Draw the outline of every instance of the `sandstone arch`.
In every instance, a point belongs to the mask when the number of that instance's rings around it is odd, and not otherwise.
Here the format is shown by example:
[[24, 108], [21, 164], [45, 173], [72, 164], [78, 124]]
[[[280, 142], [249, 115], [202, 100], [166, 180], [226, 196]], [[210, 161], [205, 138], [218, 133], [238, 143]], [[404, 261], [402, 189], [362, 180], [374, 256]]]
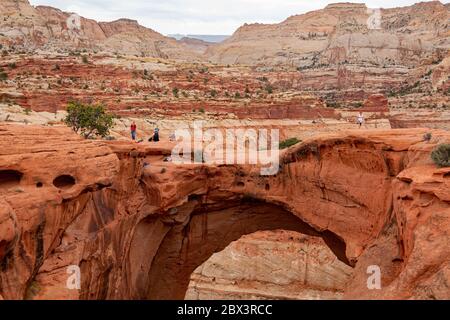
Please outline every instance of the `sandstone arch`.
[[[345, 251], [345, 243], [331, 232], [318, 232], [282, 207], [257, 200], [251, 201], [236, 200], [225, 204], [218, 204], [208, 207], [195, 200], [180, 207], [177, 212], [180, 219], [185, 218], [182, 222], [172, 226], [168, 230], [169, 221], [155, 222], [144, 221], [137, 227], [136, 232], [141, 234], [138, 241], [132, 244], [132, 248], [136, 248], [136, 252], [131, 251], [130, 255], [136, 258], [141, 253], [139, 265], [136, 269], [139, 275], [136, 279], [136, 298], [147, 299], [183, 299], [187, 289], [192, 272], [213, 254], [222, 250], [233, 241], [237, 240], [242, 236], [258, 231], [284, 229], [282, 230], [290, 230], [317, 237], [322, 237], [338, 258], [346, 262]], [[149, 241], [157, 230], [162, 231], [162, 237]], [[148, 248], [146, 253], [142, 253], [142, 248]], [[149, 274], [144, 274], [147, 267]], [[152, 261], [151, 266], [147, 261]]]
[[[0, 259], [0, 294], [6, 299], [21, 299], [35, 280], [42, 290], [32, 298], [107, 299], [146, 299], [154, 295], [167, 296], [164, 270], [181, 270], [178, 275], [174, 272], [169, 276], [181, 278], [210, 254], [253, 228], [297, 228], [298, 221], [304, 221], [318, 232], [331, 232], [345, 242], [345, 254], [354, 269], [352, 281], [343, 294], [348, 298], [448, 298], [445, 276], [449, 252], [449, 168], [437, 168], [429, 158], [436, 142], [423, 142], [424, 129], [341, 133], [312, 139], [286, 151], [282, 158], [280, 173], [271, 177], [261, 176], [259, 168], [248, 166], [213, 166], [201, 164], [177, 166], [162, 161], [165, 149], [153, 146], [138, 146], [123, 142], [98, 142], [84, 141], [60, 128], [17, 127], [6, 125], [0, 128], [12, 134], [16, 141], [31, 136], [49, 136], [62, 147], [50, 151], [46, 141], [40, 144], [18, 143], [13, 151], [0, 147], [0, 167], [5, 168], [15, 160], [20, 168], [28, 168], [20, 184], [24, 190], [10, 188], [1, 194], [0, 206], [4, 219], [0, 219], [0, 229], [13, 232], [0, 232], [3, 255]], [[56, 188], [35, 188], [37, 177], [56, 176], [65, 170], [77, 173], [77, 184], [67, 192], [61, 192]], [[66, 266], [79, 264], [84, 275], [80, 292], [65, 290]], [[383, 268], [382, 291], [372, 292], [366, 290], [366, 267], [375, 264]], [[241, 223], [250, 212], [241, 199], [254, 201], [251, 208], [259, 213], [248, 223]], [[224, 219], [226, 223], [236, 222], [224, 227], [213, 219], [221, 215], [231, 217], [239, 212], [242, 220]], [[198, 243], [215, 244], [213, 249], [194, 245], [208, 229], [217, 231]], [[448, 140], [448, 132], [432, 130], [436, 141]], [[68, 150], [75, 152], [73, 158], [66, 158]], [[171, 256], [180, 258], [182, 269]], [[51, 185], [52, 180], [44, 179], [44, 186]], [[174, 293], [181, 297], [182, 289], [175, 289]], [[236, 231], [220, 236], [227, 229]], [[244, 186], [238, 186], [238, 181], [246, 181]], [[152, 161], [152, 166], [143, 166], [148, 161]], [[82, 162], [84, 170], [77, 170]]]

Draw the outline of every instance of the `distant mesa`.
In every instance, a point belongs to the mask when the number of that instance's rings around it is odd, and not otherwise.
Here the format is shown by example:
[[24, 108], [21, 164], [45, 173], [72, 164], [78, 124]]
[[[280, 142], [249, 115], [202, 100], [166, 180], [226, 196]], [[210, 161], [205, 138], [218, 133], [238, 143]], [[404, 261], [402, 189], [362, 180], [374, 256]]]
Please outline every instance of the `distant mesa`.
[[176, 39], [177, 40], [181, 40], [184, 38], [188, 38], [200, 40], [207, 42], [214, 43], [219, 43], [224, 41], [230, 37], [230, 35], [205, 35], [179, 34], [169, 34], [168, 37], [171, 37]]
[[326, 6], [325, 8], [326, 10], [335, 9], [353, 9], [351, 10], [358, 9], [366, 9], [367, 7], [365, 3], [357, 3], [343, 2], [341, 3], [332, 3]]

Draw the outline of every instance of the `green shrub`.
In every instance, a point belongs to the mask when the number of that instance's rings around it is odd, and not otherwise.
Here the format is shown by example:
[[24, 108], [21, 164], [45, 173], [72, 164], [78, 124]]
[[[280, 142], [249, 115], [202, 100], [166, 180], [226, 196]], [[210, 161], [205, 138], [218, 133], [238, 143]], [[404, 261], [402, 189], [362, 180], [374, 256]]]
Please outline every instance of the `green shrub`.
[[432, 151], [431, 156], [432, 159], [437, 166], [442, 167], [450, 167], [450, 144], [440, 144]]
[[8, 79], [8, 74], [4, 72], [1, 72], [0, 70], [0, 81], [4, 81]]
[[428, 132], [429, 133], [425, 133], [423, 137], [423, 140], [427, 142], [429, 142], [431, 140], [432, 136], [432, 134]]
[[294, 137], [295, 138], [290, 138], [284, 141], [283, 141], [279, 144], [279, 148], [280, 150], [288, 148], [302, 141], [298, 139]]
[[341, 104], [337, 102], [333, 101], [327, 101], [326, 104], [327, 108], [334, 108], [338, 109], [341, 108]]
[[64, 121], [68, 126], [72, 128], [74, 132], [79, 133], [87, 139], [97, 135], [97, 136], [106, 137], [109, 133], [110, 128], [113, 126], [113, 122], [114, 116], [107, 113], [103, 105], [87, 105], [77, 102], [70, 102], [67, 107], [67, 115]]

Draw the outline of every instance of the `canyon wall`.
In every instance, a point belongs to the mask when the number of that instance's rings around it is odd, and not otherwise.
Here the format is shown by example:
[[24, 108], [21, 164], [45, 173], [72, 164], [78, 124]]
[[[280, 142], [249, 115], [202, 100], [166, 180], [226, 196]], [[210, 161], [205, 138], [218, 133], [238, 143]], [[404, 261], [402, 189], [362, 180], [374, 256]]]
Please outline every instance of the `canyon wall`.
[[[246, 234], [267, 230], [291, 230], [323, 241], [339, 261], [354, 269], [341, 292], [343, 298], [377, 298], [400, 299], [409, 298], [448, 299], [449, 220], [449, 168], [438, 169], [428, 157], [434, 145], [450, 140], [447, 132], [434, 130], [431, 142], [423, 142], [422, 136], [426, 131], [421, 129], [388, 131], [352, 131], [315, 138], [289, 149], [283, 154], [279, 173], [275, 176], [261, 176], [259, 167], [242, 165], [216, 166], [201, 164], [179, 165], [162, 160], [172, 149], [164, 144], [142, 145], [125, 142], [86, 141], [69, 132], [68, 128], [10, 125], [0, 125], [0, 174], [0, 295], [6, 299], [152, 299], [183, 298], [188, 288], [191, 274], [209, 258]], [[367, 265], [379, 265], [382, 270], [382, 290], [367, 290]], [[66, 285], [70, 264], [81, 267], [81, 290], [69, 290]]]
[[91, 51], [104, 51], [121, 54], [219, 63], [224, 64], [239, 64], [273, 66], [289, 66], [302, 69], [315, 68], [331, 65], [352, 64], [381, 67], [391, 65], [414, 66], [421, 63], [431, 63], [442, 60], [450, 49], [449, 34], [449, 10], [447, 6], [438, 1], [421, 2], [411, 6], [387, 9], [369, 9], [363, 4], [340, 3], [327, 5], [324, 9], [293, 16], [278, 24], [246, 24], [237, 29], [231, 37], [218, 44], [211, 44], [185, 39], [181, 42], [139, 25], [137, 21], [126, 19], [121, 19], [111, 22], [99, 22], [81, 17], [47, 6], [32, 7], [27, 0], [3, 0], [0, 6], [0, 45], [21, 47], [26, 51], [39, 48], [48, 51], [62, 51], [78, 49], [85, 49]]
[[[79, 22], [69, 13], [47, 6], [32, 7], [26, 0], [15, 1], [5, 0], [0, 3], [0, 103], [17, 104], [28, 110], [54, 112], [65, 109], [69, 101], [77, 100], [86, 103], [102, 103], [111, 111], [123, 117], [152, 117], [156, 119], [171, 117], [198, 117], [206, 113], [215, 118], [264, 119], [306, 119], [310, 120], [350, 118], [353, 123], [357, 111], [370, 112], [369, 116], [375, 119], [388, 119], [394, 128], [428, 127], [448, 130], [450, 80], [449, 6], [436, 1], [419, 3], [412, 6], [373, 11], [360, 4], [343, 3], [329, 5], [325, 9], [293, 16], [278, 24], [269, 25], [255, 24], [242, 26], [230, 39], [218, 44], [209, 44], [187, 39], [181, 42], [164, 36], [129, 19], [121, 19], [111, 22], [102, 22], [81, 18]], [[381, 23], [371, 27], [369, 21]]]
[[415, 65], [423, 59], [432, 59], [438, 55], [447, 52], [450, 46], [448, 24], [450, 13], [447, 7], [438, 1], [419, 3], [409, 7], [376, 10], [367, 8], [364, 4], [338, 3], [329, 5], [324, 9], [293, 16], [278, 24], [246, 24], [238, 29], [232, 36], [219, 45], [208, 48], [207, 53], [210, 59], [215, 62], [227, 64], [293, 65], [302, 68], [316, 67], [323, 65], [346, 63], [366, 64], [367, 66], [392, 64], [405, 65]]

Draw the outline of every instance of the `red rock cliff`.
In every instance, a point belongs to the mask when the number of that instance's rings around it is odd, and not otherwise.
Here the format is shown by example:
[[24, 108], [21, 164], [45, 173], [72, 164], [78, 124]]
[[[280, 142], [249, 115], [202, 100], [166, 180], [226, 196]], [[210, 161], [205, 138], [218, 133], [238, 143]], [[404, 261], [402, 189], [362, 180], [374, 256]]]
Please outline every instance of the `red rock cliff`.
[[[280, 229], [296, 231], [322, 238], [338, 258], [354, 268], [352, 277], [344, 291], [344, 298], [402, 298], [448, 299], [449, 223], [449, 169], [438, 169], [429, 159], [430, 150], [438, 143], [449, 141], [450, 136], [446, 132], [434, 131], [431, 143], [421, 141], [425, 130], [367, 131], [349, 132], [308, 141], [283, 153], [280, 173], [271, 177], [261, 176], [258, 168], [247, 166], [178, 165], [161, 161], [171, 151], [163, 146], [139, 146], [125, 142], [83, 141], [64, 128], [0, 125], [0, 295], [7, 299], [40, 298], [75, 299], [152, 299], [183, 298], [192, 272], [211, 256], [242, 236], [256, 231]], [[382, 270], [382, 290], [367, 290], [367, 265], [379, 265]], [[82, 286], [80, 291], [66, 289], [68, 265], [80, 265]]]

